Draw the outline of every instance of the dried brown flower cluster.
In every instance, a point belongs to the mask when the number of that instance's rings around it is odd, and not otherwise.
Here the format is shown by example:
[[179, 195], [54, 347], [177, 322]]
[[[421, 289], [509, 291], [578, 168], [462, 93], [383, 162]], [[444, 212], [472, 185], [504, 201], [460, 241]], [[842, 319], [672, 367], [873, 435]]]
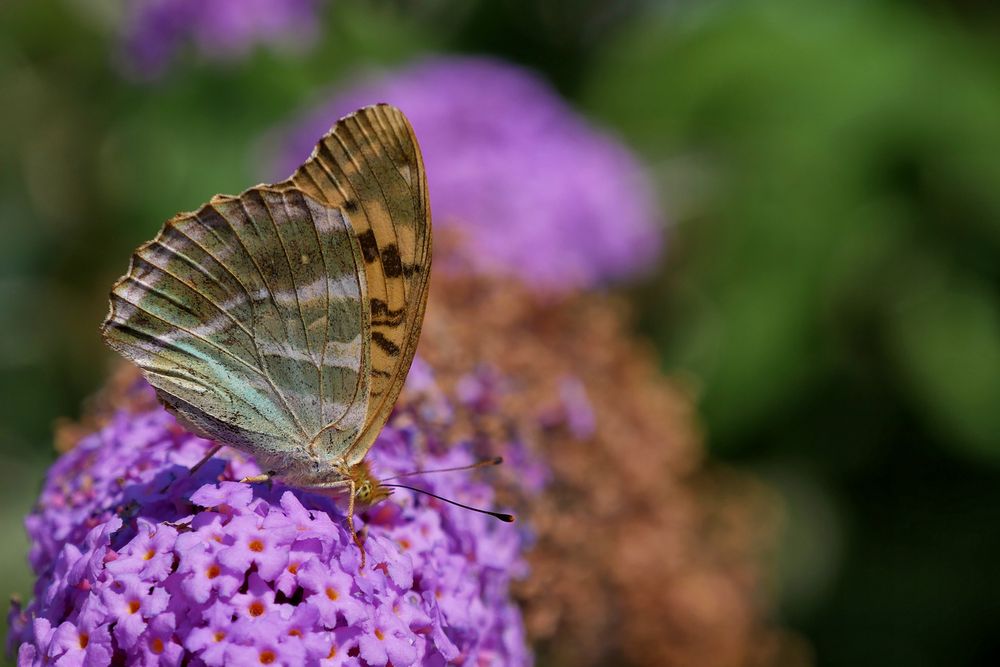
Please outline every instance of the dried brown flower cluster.
[[[777, 504], [766, 488], [738, 472], [705, 470], [700, 438], [689, 398], [660, 374], [653, 351], [630, 332], [628, 307], [612, 297], [593, 295], [542, 299], [514, 281], [435, 276], [418, 354], [428, 362], [445, 391], [457, 391], [462, 378], [485, 364], [507, 383], [500, 412], [514, 419], [520, 436], [540, 449], [554, 476], [541, 498], [509, 496], [536, 529], [539, 541], [531, 557], [532, 575], [518, 590], [541, 665], [696, 665], [702, 667], [802, 664], [805, 651], [769, 622], [764, 568], [766, 551], [775, 536]], [[588, 412], [595, 417], [590, 425], [574, 426], [573, 411]], [[511, 424], [475, 424], [466, 428], [511, 428]]]

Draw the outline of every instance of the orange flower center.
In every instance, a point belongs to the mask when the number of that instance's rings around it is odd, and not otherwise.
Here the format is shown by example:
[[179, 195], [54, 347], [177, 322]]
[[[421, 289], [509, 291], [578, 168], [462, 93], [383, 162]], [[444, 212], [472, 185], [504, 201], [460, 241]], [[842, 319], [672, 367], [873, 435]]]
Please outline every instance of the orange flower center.
[[265, 650], [260, 652], [259, 656], [259, 660], [261, 664], [271, 664], [275, 662], [276, 656], [274, 652], [270, 650]]
[[380, 629], [376, 628], [375, 631], [375, 635], [380, 641], [384, 639], [384, 635]]
[[156, 551], [153, 549], [149, 549], [145, 555], [143, 560], [150, 560], [156, 555]]
[[84, 632], [80, 632], [78, 637], [79, 645], [81, 649], [86, 649], [89, 643], [89, 634]]
[[133, 614], [139, 611], [141, 605], [138, 600], [130, 600], [128, 604], [129, 611]]
[[250, 604], [249, 609], [249, 614], [254, 617], [259, 617], [265, 612], [265, 608], [263, 603], [259, 601], [255, 601]]
[[337, 650], [337, 646], [334, 644], [332, 644], [330, 650], [328, 654], [327, 659], [332, 659], [336, 656]]
[[209, 579], [213, 579], [217, 577], [221, 572], [220, 568], [217, 564], [213, 564], [206, 570], [206, 577]]
[[216, 631], [213, 636], [215, 641], [217, 642], [221, 642], [225, 637], [226, 636], [224, 632], [220, 631]]
[[264, 545], [262, 541], [258, 539], [255, 539], [249, 542], [249, 549], [254, 552], [259, 553], [264, 550]]
[[327, 587], [325, 592], [327, 597], [332, 601], [336, 601], [339, 597], [338, 593], [335, 589], [331, 587]]
[[153, 638], [150, 642], [150, 649], [153, 653], [158, 655], [162, 653], [164, 649], [164, 644], [161, 638]]
[[298, 564], [296, 563], [291, 563], [287, 568], [290, 573], [295, 574], [297, 573], [298, 569]]
[[294, 636], [298, 637], [302, 636], [302, 631], [296, 628], [293, 628], [288, 631], [289, 636]]

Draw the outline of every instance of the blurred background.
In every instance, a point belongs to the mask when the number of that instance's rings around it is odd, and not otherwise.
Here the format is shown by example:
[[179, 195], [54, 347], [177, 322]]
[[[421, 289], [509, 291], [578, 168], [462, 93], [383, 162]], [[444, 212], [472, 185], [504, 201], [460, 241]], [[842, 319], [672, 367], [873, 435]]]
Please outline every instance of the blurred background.
[[784, 0], [642, 2], [470, 0], [292, 2], [299, 9], [264, 26], [239, 26], [231, 43], [184, 33], [184, 16], [164, 9], [145, 26], [122, 0], [5, 1], [0, 8], [0, 387], [0, 592], [30, 596], [23, 519], [53, 458], [52, 429], [56, 418], [78, 416], [83, 399], [99, 387], [112, 360], [97, 334], [111, 282], [124, 270], [127, 255], [173, 213], [272, 176], [273, 132], [364, 68], [395, 66], [432, 53], [487, 54], [534, 68], [581, 111], [629, 144], [646, 162], [670, 226], [665, 257], [646, 281], [625, 287], [669, 374], [693, 392], [713, 462], [753, 472], [782, 497], [786, 522], [772, 572], [781, 622], [808, 640], [818, 665], [994, 665], [1000, 663], [1000, 572], [1000, 300], [1000, 9], [974, 0], [827, 2]]

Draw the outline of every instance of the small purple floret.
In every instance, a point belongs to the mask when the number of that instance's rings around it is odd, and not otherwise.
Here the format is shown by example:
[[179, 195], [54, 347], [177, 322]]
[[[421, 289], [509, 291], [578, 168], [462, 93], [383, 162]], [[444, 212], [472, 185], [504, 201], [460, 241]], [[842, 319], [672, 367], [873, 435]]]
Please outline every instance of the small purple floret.
[[316, 26], [321, 0], [131, 0], [128, 7], [122, 31], [125, 65], [128, 70], [144, 77], [153, 77], [162, 73], [168, 66], [175, 53], [187, 43], [193, 44], [200, 55], [210, 59], [222, 60], [242, 58], [258, 44], [295, 48], [310, 42], [316, 37]]

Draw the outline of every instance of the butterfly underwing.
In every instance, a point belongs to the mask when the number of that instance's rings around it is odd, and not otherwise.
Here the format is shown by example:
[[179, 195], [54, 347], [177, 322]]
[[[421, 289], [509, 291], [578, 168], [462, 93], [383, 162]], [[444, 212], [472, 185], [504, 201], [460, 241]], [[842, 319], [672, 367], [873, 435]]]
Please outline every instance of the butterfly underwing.
[[411, 126], [399, 109], [384, 104], [366, 107], [338, 121], [319, 142], [309, 159], [284, 182], [252, 187], [238, 196], [216, 196], [198, 210], [173, 216], [154, 239], [135, 250], [128, 271], [111, 289], [110, 310], [101, 330], [108, 345], [139, 366], [161, 400], [183, 425], [203, 436], [253, 455], [262, 469], [294, 486], [326, 488], [351, 487], [351, 501], [372, 502], [389, 493], [371, 479], [363, 459], [387, 420], [401, 390], [417, 346], [426, 302], [431, 261], [431, 228], [426, 179], [421, 154]]

